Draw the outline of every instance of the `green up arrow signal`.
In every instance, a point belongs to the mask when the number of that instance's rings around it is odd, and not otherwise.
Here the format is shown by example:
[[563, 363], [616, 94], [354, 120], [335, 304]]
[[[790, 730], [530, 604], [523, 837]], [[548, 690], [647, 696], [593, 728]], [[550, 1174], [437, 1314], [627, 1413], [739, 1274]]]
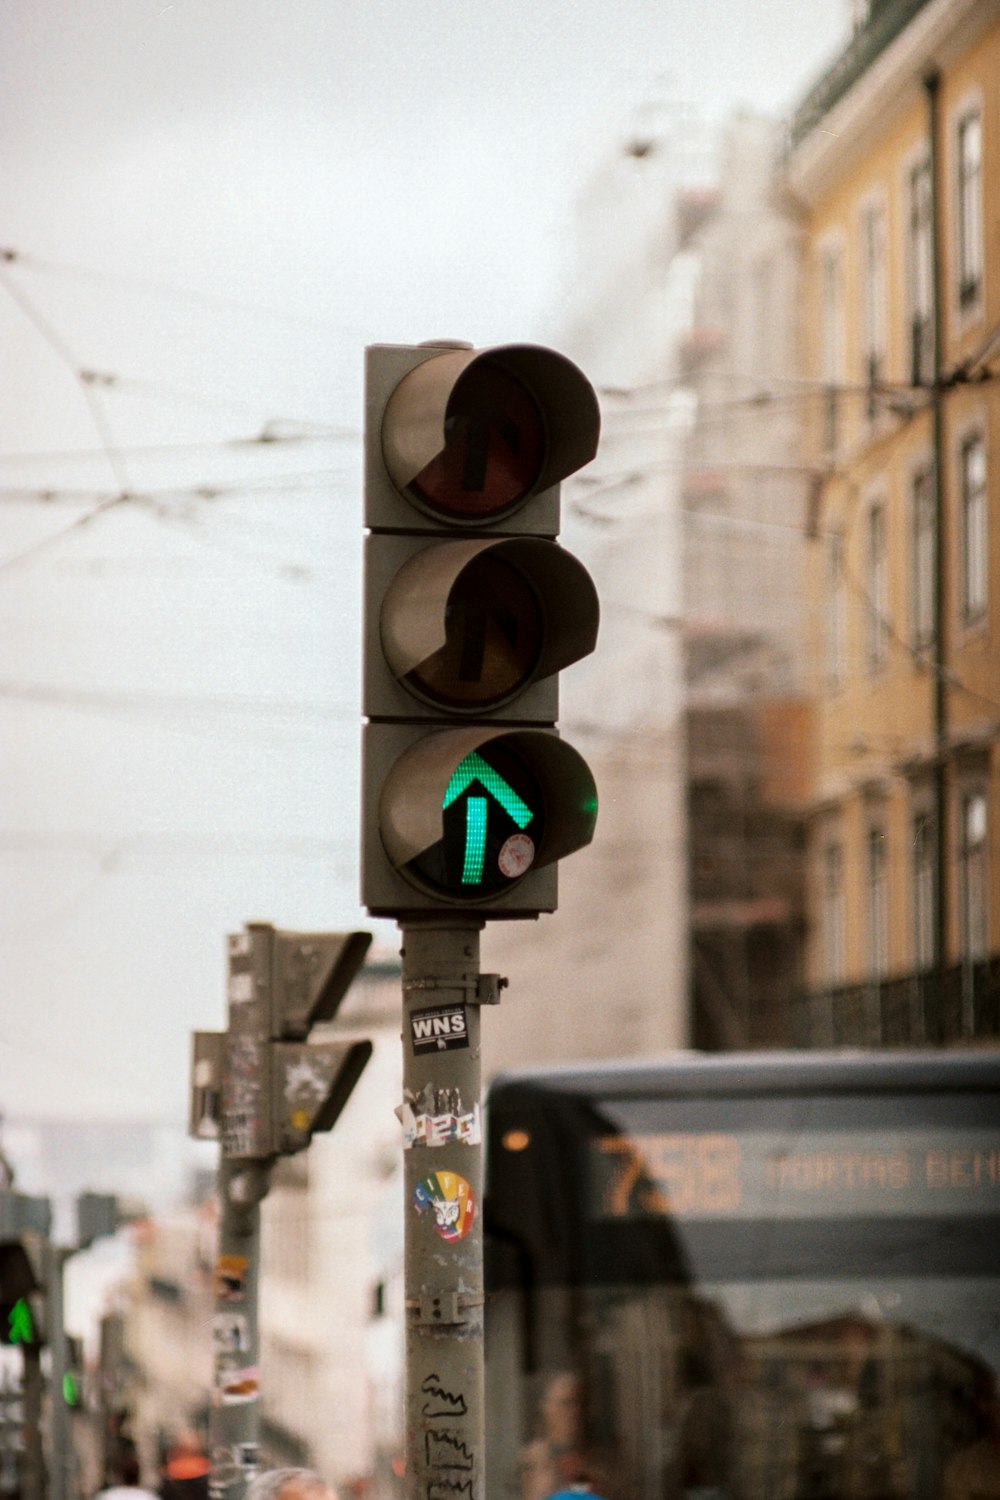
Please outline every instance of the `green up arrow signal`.
[[10, 1310], [8, 1322], [10, 1344], [33, 1344], [35, 1340], [35, 1332], [34, 1323], [30, 1307], [26, 1300], [22, 1297], [15, 1302]]
[[[534, 816], [531, 810], [502, 776], [477, 752], [473, 751], [460, 762], [453, 773], [445, 792], [442, 805], [444, 811], [476, 781], [496, 799], [520, 829], [524, 829]], [[487, 797], [469, 796], [466, 805], [466, 829], [462, 884], [478, 884], [482, 881], [485, 859], [488, 807]]]

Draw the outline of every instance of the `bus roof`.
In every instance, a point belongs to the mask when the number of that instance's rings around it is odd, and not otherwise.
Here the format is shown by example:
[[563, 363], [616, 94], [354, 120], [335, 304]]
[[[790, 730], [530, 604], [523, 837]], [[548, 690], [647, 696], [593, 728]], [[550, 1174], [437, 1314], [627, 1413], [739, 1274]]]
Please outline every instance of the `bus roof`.
[[1000, 1089], [1000, 1049], [856, 1050], [720, 1053], [676, 1052], [653, 1058], [636, 1058], [574, 1064], [518, 1068], [497, 1074], [489, 1085], [490, 1096], [526, 1087], [559, 1093], [579, 1093], [600, 1097], [656, 1097], [667, 1091], [674, 1094], [741, 1094], [871, 1090]]

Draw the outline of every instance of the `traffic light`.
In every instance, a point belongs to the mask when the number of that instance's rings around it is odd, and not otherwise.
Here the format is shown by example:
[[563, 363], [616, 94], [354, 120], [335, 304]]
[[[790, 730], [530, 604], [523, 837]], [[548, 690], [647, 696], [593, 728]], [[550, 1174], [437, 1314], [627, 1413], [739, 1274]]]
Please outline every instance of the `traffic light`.
[[0, 1242], [0, 1344], [30, 1346], [37, 1344], [40, 1338], [30, 1294], [38, 1290], [38, 1283], [28, 1252], [19, 1240]]
[[558, 672], [595, 649], [600, 605], [587, 569], [558, 544], [560, 482], [594, 458], [601, 422], [595, 391], [580, 370], [560, 353], [528, 344], [478, 350], [458, 345], [378, 346], [368, 349], [366, 376], [364, 684], [362, 900], [373, 915], [401, 916], [450, 908], [501, 918], [531, 916], [557, 907], [556, 861], [587, 844], [594, 834], [597, 800], [593, 776], [581, 755], [557, 735]]
[[371, 941], [370, 933], [293, 932], [278, 930], [268, 924], [254, 923], [229, 939], [228, 1030], [224, 1033], [194, 1033], [190, 1131], [196, 1138], [220, 1138], [226, 1159], [265, 1159], [306, 1149], [313, 1134], [333, 1128], [373, 1050], [369, 1041], [308, 1042], [307, 1037], [315, 1024], [332, 1019], [364, 960]]
[[84, 1348], [82, 1338], [65, 1334], [65, 1368], [62, 1379], [62, 1394], [66, 1406], [74, 1410], [82, 1410], [84, 1397]]
[[117, 1232], [120, 1224], [119, 1203], [116, 1195], [91, 1192], [80, 1193], [76, 1200], [77, 1230], [77, 1248], [84, 1249], [92, 1245], [97, 1239], [112, 1236]]

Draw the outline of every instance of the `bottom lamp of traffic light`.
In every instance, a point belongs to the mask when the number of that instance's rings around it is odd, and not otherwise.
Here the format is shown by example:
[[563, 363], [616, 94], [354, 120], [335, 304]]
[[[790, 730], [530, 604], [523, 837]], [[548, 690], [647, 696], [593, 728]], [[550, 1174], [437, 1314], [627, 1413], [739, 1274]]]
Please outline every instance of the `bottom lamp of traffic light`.
[[[552, 732], [543, 730], [486, 730], [481, 728], [430, 732], [402, 750], [385, 775], [379, 805], [379, 829], [384, 850], [395, 870], [415, 889], [436, 900], [458, 905], [487, 904], [526, 882], [535, 871], [584, 846], [592, 838], [596, 816], [596, 791], [591, 773], [580, 755]], [[539, 899], [538, 909], [548, 909], [547, 898]]]
[[12, 1345], [31, 1346], [37, 1342], [37, 1334], [31, 1306], [26, 1298], [21, 1297], [2, 1310], [3, 1324], [3, 1342]]

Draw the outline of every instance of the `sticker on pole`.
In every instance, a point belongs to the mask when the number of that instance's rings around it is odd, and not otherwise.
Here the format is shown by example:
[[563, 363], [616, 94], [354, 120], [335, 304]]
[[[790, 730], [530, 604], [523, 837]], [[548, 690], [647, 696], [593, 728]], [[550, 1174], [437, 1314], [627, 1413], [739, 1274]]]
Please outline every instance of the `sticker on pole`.
[[246, 1281], [249, 1264], [248, 1257], [239, 1255], [220, 1254], [216, 1262], [215, 1281], [215, 1294], [218, 1301], [243, 1302], [246, 1296]]
[[414, 1204], [420, 1214], [432, 1211], [434, 1227], [441, 1238], [450, 1241], [461, 1240], [471, 1231], [475, 1216], [475, 1203], [469, 1183], [463, 1176], [447, 1171], [439, 1171], [429, 1175], [419, 1181], [414, 1190]]
[[256, 1401], [259, 1396], [259, 1374], [256, 1366], [246, 1366], [235, 1360], [225, 1359], [220, 1360], [216, 1368], [216, 1388], [221, 1405], [236, 1405]]
[[444, 1050], [468, 1048], [469, 1044], [466, 1010], [464, 1003], [458, 1003], [414, 1010], [411, 1014], [410, 1021], [412, 1046], [415, 1054]]

